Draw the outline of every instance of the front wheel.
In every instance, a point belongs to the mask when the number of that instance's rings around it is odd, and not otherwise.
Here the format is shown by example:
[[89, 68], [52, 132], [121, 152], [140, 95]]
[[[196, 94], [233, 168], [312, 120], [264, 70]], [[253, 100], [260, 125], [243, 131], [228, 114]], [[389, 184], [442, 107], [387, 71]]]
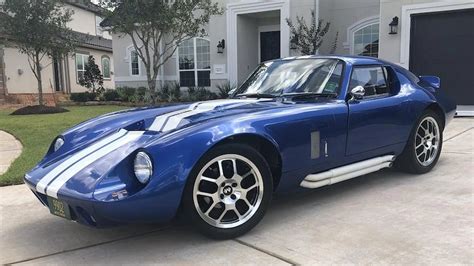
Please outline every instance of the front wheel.
[[192, 171], [185, 190], [184, 199], [184, 210], [201, 232], [213, 238], [222, 239], [235, 238], [249, 231], [262, 219], [271, 199], [273, 187], [271, 172], [267, 163], [260, 153], [248, 145], [226, 144], [215, 148], [204, 155]]
[[439, 158], [441, 152], [443, 139], [443, 129], [441, 125], [439, 116], [434, 112], [430, 110], [427, 110], [418, 121], [403, 152], [396, 161], [396, 166], [405, 171], [416, 174], [421, 174], [429, 172], [436, 164]]

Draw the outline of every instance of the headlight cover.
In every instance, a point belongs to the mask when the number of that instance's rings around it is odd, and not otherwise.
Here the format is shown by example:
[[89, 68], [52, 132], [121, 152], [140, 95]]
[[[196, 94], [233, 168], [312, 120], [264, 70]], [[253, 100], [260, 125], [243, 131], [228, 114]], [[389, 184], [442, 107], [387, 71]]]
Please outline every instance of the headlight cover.
[[61, 148], [61, 147], [64, 143], [64, 141], [62, 137], [59, 137], [55, 140], [54, 145], [54, 152], [55, 152]]
[[148, 183], [149, 180], [152, 175], [153, 169], [152, 162], [150, 156], [145, 152], [141, 151], [136, 154], [134, 161], [134, 172], [137, 179], [140, 183], [144, 184]]

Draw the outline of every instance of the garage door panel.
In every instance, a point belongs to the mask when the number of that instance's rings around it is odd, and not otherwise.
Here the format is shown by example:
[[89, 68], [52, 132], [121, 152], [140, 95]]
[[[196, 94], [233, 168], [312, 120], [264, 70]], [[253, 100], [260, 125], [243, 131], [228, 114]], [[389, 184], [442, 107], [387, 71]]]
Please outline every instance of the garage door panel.
[[448, 95], [453, 98], [458, 105], [474, 105], [474, 9], [469, 9], [465, 10], [412, 15], [411, 22], [410, 53], [410, 70], [418, 75], [435, 75], [441, 77], [441, 85]]

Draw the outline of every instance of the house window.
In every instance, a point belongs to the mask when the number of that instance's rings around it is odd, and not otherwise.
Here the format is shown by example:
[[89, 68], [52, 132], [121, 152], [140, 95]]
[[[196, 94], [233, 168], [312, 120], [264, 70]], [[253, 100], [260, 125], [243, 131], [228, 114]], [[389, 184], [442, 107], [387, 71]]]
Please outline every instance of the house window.
[[179, 69], [180, 85], [184, 87], [210, 87], [210, 43], [208, 40], [200, 38], [195, 38], [193, 39], [189, 39], [181, 43], [178, 50], [179, 56]]
[[96, 35], [99, 36], [103, 36], [103, 29], [100, 25], [100, 23], [104, 20], [101, 17], [97, 16], [95, 17], [96, 23]]
[[81, 80], [84, 76], [86, 64], [88, 64], [88, 59], [89, 55], [83, 54], [79, 54], [77, 52], [75, 57], [76, 59], [76, 80], [78, 84], [80, 79]]
[[378, 57], [379, 43], [379, 23], [375, 23], [366, 26], [354, 32], [353, 46], [354, 48], [354, 54], [359, 55], [365, 56]]
[[132, 76], [136, 76], [140, 75], [140, 71], [139, 56], [137, 52], [133, 50], [131, 51], [130, 52], [130, 64], [131, 74]]
[[110, 58], [107, 56], [103, 56], [102, 59], [102, 74], [104, 79], [110, 79], [111, 77], [110, 62]]

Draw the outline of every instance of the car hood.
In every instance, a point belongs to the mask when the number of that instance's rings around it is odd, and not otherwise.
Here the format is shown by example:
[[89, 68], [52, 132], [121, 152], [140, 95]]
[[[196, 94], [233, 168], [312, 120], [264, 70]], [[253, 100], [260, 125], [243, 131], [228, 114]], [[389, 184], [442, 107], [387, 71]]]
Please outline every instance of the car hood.
[[139, 108], [115, 112], [94, 118], [81, 123], [64, 132], [61, 136], [64, 140], [64, 144], [58, 152], [52, 152], [52, 147], [43, 160], [40, 165], [52, 160], [72, 154], [122, 129], [129, 131], [145, 131], [158, 134], [165, 134], [197, 123], [201, 123], [213, 119], [227, 117], [240, 114], [248, 114], [254, 112], [288, 106], [271, 99], [228, 99], [224, 100], [217, 100], [187, 104], [182, 104], [163, 107]]

